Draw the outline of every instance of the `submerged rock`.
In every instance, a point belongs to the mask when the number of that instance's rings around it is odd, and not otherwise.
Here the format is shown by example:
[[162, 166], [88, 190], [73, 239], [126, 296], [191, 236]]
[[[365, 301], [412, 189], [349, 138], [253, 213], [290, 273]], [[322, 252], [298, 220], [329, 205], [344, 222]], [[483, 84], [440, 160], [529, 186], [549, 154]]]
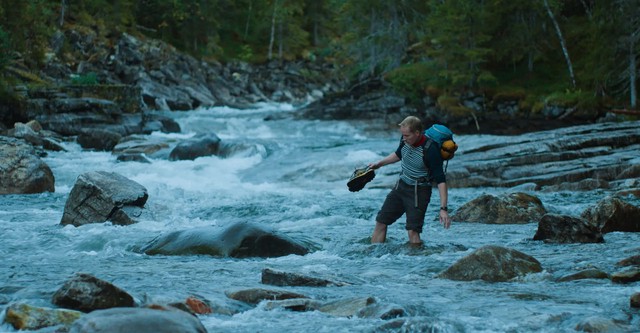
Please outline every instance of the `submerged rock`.
[[218, 155], [221, 141], [219, 137], [211, 132], [206, 134], [202, 134], [179, 143], [171, 152], [169, 156], [169, 160], [193, 160], [199, 157]]
[[60, 289], [55, 292], [52, 299], [52, 303], [61, 307], [86, 312], [90, 312], [94, 310], [111, 308], [116, 307], [133, 307], [135, 304], [132, 296], [121, 289], [106, 281], [97, 278], [88, 274], [79, 273], [74, 277], [66, 282]]
[[139, 216], [148, 198], [147, 190], [141, 185], [119, 174], [103, 171], [87, 172], [79, 176], [70, 193], [66, 203], [60, 224], [79, 226], [90, 223], [100, 223], [110, 221], [119, 225], [127, 225], [135, 223], [134, 217]]
[[277, 300], [300, 299], [307, 299], [308, 297], [304, 295], [298, 293], [280, 290], [270, 290], [257, 288], [255, 289], [249, 289], [230, 292], [226, 292], [227, 297], [231, 298], [231, 299], [254, 305], [259, 303], [264, 300]]
[[279, 257], [293, 254], [298, 255], [306, 255], [309, 251], [305, 246], [286, 236], [259, 227], [248, 223], [238, 223], [224, 230], [217, 227], [204, 227], [172, 232], [158, 237], [153, 240], [141, 250], [145, 253], [151, 255], [194, 255], [203, 254], [222, 257], [234, 257], [238, 258], [257, 257]]
[[582, 332], [631, 332], [631, 328], [625, 323], [620, 322], [612, 319], [594, 316], [585, 319], [576, 325], [575, 330]]
[[309, 286], [313, 287], [338, 286], [346, 285], [344, 283], [336, 282], [324, 279], [305, 276], [301, 274], [277, 271], [268, 268], [262, 270], [262, 276], [261, 283], [266, 284], [280, 286]]
[[480, 248], [469, 255], [461, 259], [438, 275], [438, 277], [453, 280], [463, 281], [482, 280], [489, 282], [504, 282], [514, 278], [532, 273], [538, 273], [542, 271], [542, 266], [535, 258], [515, 250], [493, 245], [488, 245]]
[[322, 304], [321, 302], [317, 300], [298, 298], [293, 298], [295, 299], [290, 299], [274, 301], [267, 301], [265, 304], [265, 309], [268, 310], [281, 309], [285, 309], [291, 311], [300, 312], [313, 311], [318, 309]]
[[351, 298], [343, 299], [326, 303], [319, 308], [318, 310], [324, 313], [330, 314], [335, 316], [346, 317], [352, 317], [357, 315], [363, 309], [370, 305], [377, 303], [377, 300], [373, 297], [357, 297], [355, 298]]
[[640, 292], [636, 292], [638, 293], [634, 293], [630, 298], [630, 307], [635, 308], [640, 308]]
[[392, 304], [385, 304], [377, 302], [368, 305], [356, 312], [356, 316], [360, 318], [374, 318], [378, 319], [387, 320], [407, 316], [406, 310], [402, 307], [398, 305]]
[[464, 333], [469, 331], [460, 323], [459, 323], [439, 318], [427, 317], [410, 317], [406, 318], [394, 319], [380, 326], [372, 332], [379, 333], [385, 333], [389, 332], [400, 333], [427, 332], [440, 333]]
[[535, 196], [520, 192], [498, 195], [484, 194], [478, 197], [458, 208], [452, 218], [453, 221], [470, 222], [474, 222], [490, 224], [522, 224], [537, 221], [547, 212], [540, 199]]
[[565, 282], [586, 279], [609, 279], [610, 275], [603, 271], [596, 269], [590, 269], [586, 270], [572, 274], [567, 275], [562, 277], [558, 279], [558, 282]]
[[612, 282], [617, 283], [625, 284], [626, 283], [631, 283], [640, 281], [640, 267], [631, 267], [625, 270], [613, 273], [611, 277]]
[[85, 315], [74, 323], [70, 328], [69, 333], [125, 333], [129, 332], [144, 333], [206, 333], [207, 331], [198, 318], [186, 312], [170, 307], [165, 307], [157, 306], [152, 308], [117, 308], [93, 311], [89, 314]]
[[640, 255], [635, 255], [630, 257], [629, 257], [622, 260], [616, 263], [617, 266], [640, 266]]

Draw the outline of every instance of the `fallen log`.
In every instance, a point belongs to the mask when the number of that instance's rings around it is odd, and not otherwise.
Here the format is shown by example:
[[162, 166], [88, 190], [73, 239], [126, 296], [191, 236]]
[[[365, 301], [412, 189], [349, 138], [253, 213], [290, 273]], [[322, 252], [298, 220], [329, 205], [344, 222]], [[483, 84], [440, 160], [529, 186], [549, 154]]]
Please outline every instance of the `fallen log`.
[[613, 109], [609, 111], [615, 113], [619, 114], [636, 115], [640, 116], [640, 111], [638, 110], [617, 109], [616, 109]]

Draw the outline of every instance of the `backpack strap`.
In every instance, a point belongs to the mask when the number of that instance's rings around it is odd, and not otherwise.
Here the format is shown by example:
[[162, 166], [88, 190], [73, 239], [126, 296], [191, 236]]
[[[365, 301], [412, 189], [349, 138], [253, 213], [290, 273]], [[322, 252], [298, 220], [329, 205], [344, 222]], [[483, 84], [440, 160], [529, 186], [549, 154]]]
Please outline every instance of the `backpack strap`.
[[[431, 175], [431, 171], [429, 168], [427, 158], [427, 151], [431, 144], [435, 142], [435, 141], [427, 136], [427, 140], [423, 146], [423, 162], [429, 174]], [[443, 171], [446, 176], [446, 170], [448, 166], [448, 160], [446, 160], [446, 163]]]

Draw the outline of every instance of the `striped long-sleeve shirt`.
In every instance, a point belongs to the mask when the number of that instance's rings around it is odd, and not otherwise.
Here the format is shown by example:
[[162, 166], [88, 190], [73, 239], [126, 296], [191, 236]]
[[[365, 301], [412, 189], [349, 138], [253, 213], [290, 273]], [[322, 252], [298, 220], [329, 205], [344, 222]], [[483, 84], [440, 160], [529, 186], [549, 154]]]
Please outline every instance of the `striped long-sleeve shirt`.
[[[406, 184], [413, 185], [418, 181], [418, 185], [429, 185], [434, 180], [437, 184], [446, 182], [446, 177], [443, 170], [443, 160], [440, 154], [438, 145], [433, 141], [426, 150], [427, 155], [424, 159], [424, 145], [428, 144], [428, 140], [421, 140], [421, 144], [416, 147], [406, 144], [402, 140], [395, 153], [401, 160], [401, 165], [402, 171], [400, 177]], [[428, 168], [425, 165], [427, 162]]]

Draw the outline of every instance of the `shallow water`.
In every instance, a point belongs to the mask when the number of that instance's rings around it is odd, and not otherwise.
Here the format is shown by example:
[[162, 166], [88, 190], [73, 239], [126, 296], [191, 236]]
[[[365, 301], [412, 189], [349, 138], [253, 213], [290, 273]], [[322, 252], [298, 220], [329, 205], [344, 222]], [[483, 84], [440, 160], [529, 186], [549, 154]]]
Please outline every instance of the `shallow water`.
[[[398, 133], [394, 130], [380, 130], [380, 124], [357, 122], [299, 121], [286, 116], [294, 110], [288, 105], [265, 105], [256, 110], [244, 111], [222, 108], [167, 114], [181, 123], [182, 134], [152, 133], [156, 137], [183, 138], [213, 130], [227, 145], [237, 147], [228, 158], [207, 157], [189, 161], [153, 160], [151, 164], [117, 162], [111, 153], [84, 151], [74, 143], [66, 143], [67, 152], [51, 152], [45, 159], [56, 177], [56, 192], [31, 195], [9, 195], [0, 197], [0, 312], [13, 302], [22, 301], [38, 306], [52, 307], [51, 295], [76, 272], [86, 272], [113, 283], [133, 295], [140, 302], [174, 302], [195, 294], [217, 304], [232, 304], [224, 292], [248, 288], [279, 288], [260, 284], [261, 270], [267, 268], [348, 282], [348, 287], [283, 287], [323, 301], [372, 296], [384, 304], [396, 304], [408, 312], [404, 331], [455, 332], [574, 332], [577, 324], [593, 316], [623, 322], [624, 331], [640, 327], [639, 311], [629, 309], [629, 297], [640, 290], [640, 284], [619, 285], [606, 280], [587, 280], [559, 283], [554, 279], [588, 268], [597, 268], [611, 273], [617, 271], [616, 262], [640, 252], [639, 233], [606, 233], [604, 244], [578, 244], [552, 245], [531, 241], [538, 224], [498, 225], [455, 223], [446, 231], [435, 219], [439, 202], [436, 190], [429, 210], [421, 248], [409, 247], [402, 220], [390, 227], [387, 244], [371, 245], [369, 239], [377, 211], [395, 178], [400, 165], [385, 166], [364, 190], [351, 194], [345, 184], [352, 171], [384, 156], [397, 147]], [[237, 259], [202, 256], [147, 256], [136, 251], [157, 235], [177, 230], [213, 225], [222, 228], [244, 220], [264, 225], [315, 246], [316, 250], [308, 255], [263, 259]], [[117, 227], [108, 223], [77, 227], [59, 225], [68, 194], [79, 174], [97, 170], [115, 171], [143, 185], [148, 191], [147, 213], [138, 224]], [[381, 319], [341, 318], [315, 311], [305, 313], [265, 309], [264, 303], [234, 315], [205, 315], [199, 317], [210, 332], [371, 332], [389, 322]], [[435, 275], [482, 245], [502, 245], [531, 255], [541, 262], [545, 271], [505, 283], [461, 282], [438, 279]], [[588, 192], [535, 193], [550, 212], [576, 215], [611, 193], [600, 190]], [[450, 207], [454, 209], [483, 193], [499, 194], [510, 189], [450, 189]], [[478, 136], [459, 136], [460, 154], [464, 154], [465, 142], [477, 142]], [[281, 120], [263, 121], [267, 115], [286, 115]], [[1, 324], [0, 332], [15, 332], [9, 324]], [[499, 139], [484, 135], [482, 142]]]

